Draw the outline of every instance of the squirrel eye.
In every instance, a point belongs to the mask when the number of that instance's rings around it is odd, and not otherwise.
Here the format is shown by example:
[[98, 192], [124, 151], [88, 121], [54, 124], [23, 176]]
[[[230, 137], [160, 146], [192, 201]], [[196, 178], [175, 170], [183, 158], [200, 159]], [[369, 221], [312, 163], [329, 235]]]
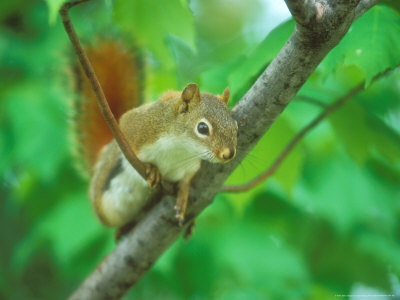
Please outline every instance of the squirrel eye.
[[207, 124], [203, 122], [200, 122], [197, 126], [197, 130], [200, 134], [205, 135], [209, 135], [209, 128]]

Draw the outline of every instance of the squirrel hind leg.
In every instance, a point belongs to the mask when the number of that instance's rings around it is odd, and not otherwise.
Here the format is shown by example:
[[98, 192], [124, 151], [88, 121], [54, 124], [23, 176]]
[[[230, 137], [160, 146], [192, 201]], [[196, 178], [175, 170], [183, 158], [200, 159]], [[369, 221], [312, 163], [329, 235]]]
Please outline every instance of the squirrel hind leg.
[[197, 172], [193, 172], [195, 173], [189, 174], [180, 181], [179, 180], [178, 186], [177, 201], [175, 207], [174, 207], [176, 211], [176, 218], [178, 219], [180, 227], [181, 226], [183, 226], [184, 221], [184, 217], [185, 215], [188, 202], [189, 195], [190, 185], [192, 179], [196, 173]]
[[184, 197], [183, 195], [179, 196], [178, 197], [177, 202], [175, 206], [176, 216], [174, 216], [178, 219], [179, 223], [179, 226], [183, 226], [184, 218], [186, 210], [188, 199], [188, 197]]

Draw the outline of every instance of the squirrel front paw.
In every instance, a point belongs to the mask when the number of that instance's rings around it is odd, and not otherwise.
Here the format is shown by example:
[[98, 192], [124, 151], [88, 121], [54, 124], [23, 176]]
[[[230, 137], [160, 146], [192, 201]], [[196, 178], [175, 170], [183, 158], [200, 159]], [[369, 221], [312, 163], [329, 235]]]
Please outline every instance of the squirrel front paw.
[[157, 167], [155, 165], [148, 163], [146, 165], [146, 177], [147, 175], [146, 181], [149, 186], [153, 188], [155, 188], [160, 184], [161, 180], [161, 174]]

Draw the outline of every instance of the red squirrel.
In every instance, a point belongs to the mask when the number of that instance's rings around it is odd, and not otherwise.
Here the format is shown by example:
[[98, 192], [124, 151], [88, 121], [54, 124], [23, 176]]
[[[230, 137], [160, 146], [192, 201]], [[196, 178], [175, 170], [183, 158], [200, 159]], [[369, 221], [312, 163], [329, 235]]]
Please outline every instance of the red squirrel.
[[[86, 47], [86, 51], [100, 82], [111, 109], [119, 123], [121, 129], [133, 151], [142, 162], [155, 165], [158, 175], [154, 177], [156, 181], [160, 181], [160, 175], [164, 179], [178, 184], [176, 211], [176, 218], [182, 223], [185, 214], [191, 180], [199, 169], [202, 159], [214, 163], [225, 163], [233, 159], [236, 153], [237, 133], [238, 127], [228, 108], [229, 90], [225, 89], [222, 95], [200, 92], [198, 85], [193, 83], [187, 85], [183, 91], [167, 91], [155, 102], [143, 104], [143, 66], [141, 58], [133, 47], [127, 47], [125, 43], [112, 37], [95, 43]], [[79, 150], [91, 177], [89, 192], [92, 205], [97, 216], [104, 225], [118, 228], [135, 221], [148, 200], [151, 188], [129, 163], [121, 152], [103, 118], [90, 85], [80, 66], [76, 66], [75, 76], [77, 93], [80, 99], [75, 102], [76, 113], [75, 118], [75, 128]]]

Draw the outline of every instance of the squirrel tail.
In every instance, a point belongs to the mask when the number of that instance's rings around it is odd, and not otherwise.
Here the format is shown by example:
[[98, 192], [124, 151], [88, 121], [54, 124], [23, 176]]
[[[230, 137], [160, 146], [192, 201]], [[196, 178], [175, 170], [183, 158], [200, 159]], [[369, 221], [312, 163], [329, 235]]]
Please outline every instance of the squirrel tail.
[[[143, 88], [143, 67], [142, 58], [139, 51], [133, 47], [116, 38], [102, 38], [93, 43], [86, 46], [85, 49], [88, 57], [96, 73], [112, 112], [117, 120], [126, 111], [141, 104]], [[73, 130], [75, 137], [77, 154], [80, 158], [80, 167], [84, 169], [84, 173], [91, 173], [98, 155], [103, 146], [109, 143], [113, 138], [112, 134], [105, 121], [98, 106], [95, 95], [87, 78], [80, 64], [76, 62], [74, 68], [74, 87], [76, 95], [74, 103]]]

